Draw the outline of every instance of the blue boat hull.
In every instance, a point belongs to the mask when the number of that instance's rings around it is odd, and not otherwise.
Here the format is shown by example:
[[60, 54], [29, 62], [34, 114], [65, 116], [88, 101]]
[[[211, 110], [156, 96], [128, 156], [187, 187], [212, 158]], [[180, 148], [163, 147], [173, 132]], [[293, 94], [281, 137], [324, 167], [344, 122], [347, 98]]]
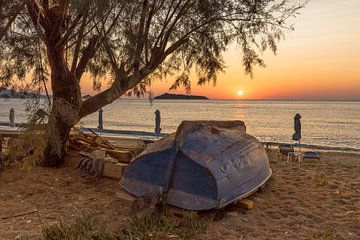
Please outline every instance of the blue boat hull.
[[121, 181], [121, 186], [126, 190], [137, 197], [141, 197], [154, 192], [165, 194], [167, 203], [174, 206], [191, 210], [203, 210], [223, 207], [239, 199], [244, 198], [255, 191], [265, 183], [271, 177], [271, 171], [266, 153], [261, 143], [249, 135], [245, 133], [245, 125], [241, 122], [236, 122], [235, 127], [228, 129], [217, 122], [196, 122], [195, 127], [193, 122], [185, 122], [179, 128], [178, 132], [157, 142], [134, 160], [126, 170]]

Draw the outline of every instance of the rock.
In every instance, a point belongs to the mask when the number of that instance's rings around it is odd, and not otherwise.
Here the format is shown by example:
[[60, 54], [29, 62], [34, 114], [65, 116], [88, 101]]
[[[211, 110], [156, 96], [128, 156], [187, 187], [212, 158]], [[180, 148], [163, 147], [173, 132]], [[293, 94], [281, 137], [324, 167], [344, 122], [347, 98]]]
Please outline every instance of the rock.
[[246, 209], [249, 210], [253, 208], [254, 206], [254, 204], [252, 200], [248, 199], [241, 199], [243, 200], [239, 200], [235, 202], [235, 205]]

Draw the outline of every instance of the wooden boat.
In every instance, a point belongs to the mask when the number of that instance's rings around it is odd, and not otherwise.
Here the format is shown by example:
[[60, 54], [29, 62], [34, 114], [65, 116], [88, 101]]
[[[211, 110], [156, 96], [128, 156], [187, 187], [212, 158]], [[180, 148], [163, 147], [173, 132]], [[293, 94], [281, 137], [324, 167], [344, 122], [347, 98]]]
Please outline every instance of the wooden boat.
[[224, 122], [208, 121], [199, 121], [195, 122], [185, 121], [179, 127], [176, 133], [162, 139], [151, 145], [131, 162], [124, 174], [121, 181], [121, 186], [131, 194], [140, 197], [155, 193], [166, 194], [166, 202], [171, 205], [190, 210], [203, 210], [223, 207], [235, 201], [246, 197], [263, 186], [270, 177], [272, 172], [270, 168], [267, 155], [261, 143], [246, 133], [245, 124], [241, 121], [228, 121]]

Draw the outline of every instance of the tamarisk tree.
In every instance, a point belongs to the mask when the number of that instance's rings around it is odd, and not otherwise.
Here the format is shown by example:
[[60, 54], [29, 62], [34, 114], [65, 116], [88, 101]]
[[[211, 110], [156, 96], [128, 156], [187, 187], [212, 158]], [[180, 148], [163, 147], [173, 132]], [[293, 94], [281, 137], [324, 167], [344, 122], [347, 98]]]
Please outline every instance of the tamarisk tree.
[[[211, 81], [215, 83], [219, 72], [224, 70], [225, 66], [223, 55], [229, 44], [237, 43], [242, 51], [240, 58], [246, 73], [251, 74], [254, 65], [265, 66], [260, 54], [268, 49], [276, 52], [278, 41], [284, 38], [284, 32], [293, 29], [287, 19], [296, 15], [303, 4], [295, 4], [291, 1], [283, 0], [62, 0], [23, 0], [5, 1], [1, 0], [1, 12], [0, 61], [1, 67], [0, 79], [3, 85], [13, 81], [20, 81], [30, 77], [35, 84], [50, 80], [53, 98], [49, 115], [47, 145], [44, 151], [44, 164], [54, 166], [59, 165], [66, 151], [66, 142], [71, 128], [83, 118], [114, 101], [124, 94], [129, 93], [141, 94], [145, 92], [148, 85], [154, 80], [172, 76], [174, 80], [171, 90], [183, 86], [190, 91], [190, 73], [195, 72], [198, 77], [196, 81], [200, 85]], [[88, 99], [82, 100], [80, 86], [84, 73], [88, 73], [93, 77], [95, 87], [99, 87], [102, 78], [110, 82], [103, 91]]]

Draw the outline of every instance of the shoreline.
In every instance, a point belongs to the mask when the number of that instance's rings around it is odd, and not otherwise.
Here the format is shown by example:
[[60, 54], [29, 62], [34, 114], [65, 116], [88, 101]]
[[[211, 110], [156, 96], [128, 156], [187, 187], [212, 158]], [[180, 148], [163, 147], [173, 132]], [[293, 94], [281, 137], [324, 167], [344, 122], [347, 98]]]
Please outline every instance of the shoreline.
[[[155, 141], [160, 139], [169, 135], [169, 133], [164, 133], [156, 134], [152, 132], [140, 131], [125, 130], [103, 129], [101, 130], [97, 128], [80, 128], [80, 130], [87, 133], [91, 133], [92, 130], [104, 138], [108, 138], [113, 140], [120, 139], [129, 139], [134, 140], [136, 139], [148, 141]], [[355, 153], [360, 154], [360, 149], [351, 147], [329, 146], [318, 145], [301, 143], [300, 148], [308, 150], [315, 150], [325, 152], [323, 151], [330, 152], [344, 152]], [[266, 146], [274, 147], [278, 147], [284, 144], [290, 144], [295, 147], [298, 147], [297, 143], [291, 142], [283, 142], [263, 141], [259, 141]], [[14, 130], [9, 126], [11, 124], [6, 124], [0, 123], [0, 130], [11, 131], [18, 131], [18, 129]], [[23, 124], [20, 125], [24, 126]]]
[[360, 154], [360, 149], [348, 147], [342, 147], [330, 146], [326, 146], [307, 144], [302, 144], [298, 145], [295, 143], [293, 144], [289, 143], [271, 142], [261, 142], [265, 145], [269, 144], [271, 146], [275, 146], [277, 147], [283, 144], [290, 144], [295, 147], [301, 146], [299, 148], [313, 150], [317, 150], [327, 152], [337, 152], [352, 153], [356, 153]]

